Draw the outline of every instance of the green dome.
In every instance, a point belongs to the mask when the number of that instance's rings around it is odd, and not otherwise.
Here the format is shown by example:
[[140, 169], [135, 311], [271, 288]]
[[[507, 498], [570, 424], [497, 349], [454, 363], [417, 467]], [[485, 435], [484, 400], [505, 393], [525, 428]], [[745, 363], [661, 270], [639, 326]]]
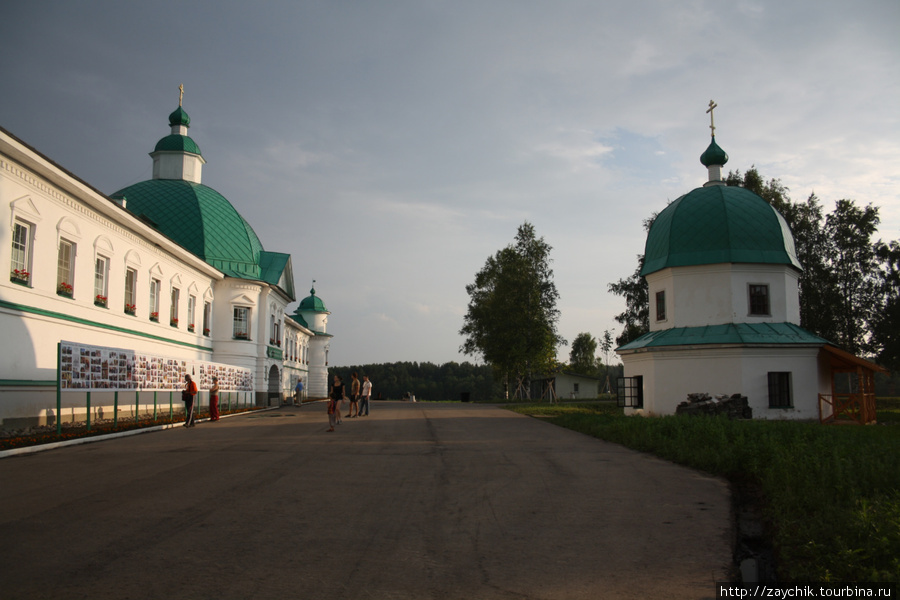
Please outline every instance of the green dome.
[[171, 134], [159, 140], [153, 152], [166, 151], [188, 152], [193, 154], [202, 155], [198, 145], [188, 136], [176, 134]]
[[324, 313], [329, 312], [320, 298], [315, 295], [315, 290], [313, 287], [310, 291], [310, 296], [302, 300], [299, 305], [296, 312], [305, 311]]
[[703, 165], [707, 167], [714, 165], [723, 166], [728, 162], [728, 154], [720, 147], [716, 144], [714, 136], [713, 137], [711, 143], [701, 156], [700, 160]]
[[226, 198], [206, 185], [180, 180], [155, 179], [141, 182], [125, 188], [112, 195], [117, 198], [125, 198], [127, 210], [149, 222], [165, 235], [205, 261], [228, 275], [248, 279], [261, 279], [260, 252], [264, 250], [257, 235]]
[[186, 127], [190, 127], [190, 118], [180, 105], [178, 108], [169, 115], [169, 122], [170, 126], [182, 125]]
[[696, 189], [677, 199], [659, 214], [651, 227], [646, 241], [642, 276], [670, 267], [726, 263], [746, 263], [785, 264], [801, 269], [790, 230], [782, 215], [757, 195], [743, 188], [716, 185]]

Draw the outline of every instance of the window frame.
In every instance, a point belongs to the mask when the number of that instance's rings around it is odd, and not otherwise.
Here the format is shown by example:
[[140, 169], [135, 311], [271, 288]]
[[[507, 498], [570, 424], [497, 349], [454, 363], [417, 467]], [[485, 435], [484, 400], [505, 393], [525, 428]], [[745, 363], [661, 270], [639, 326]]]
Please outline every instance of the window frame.
[[[252, 308], [247, 306], [241, 306], [235, 305], [233, 308], [233, 338], [237, 340], [243, 340], [250, 341], [252, 333], [251, 328], [251, 324]], [[239, 315], [245, 315], [245, 318], [239, 319]], [[239, 324], [245, 324], [244, 327], [239, 327]]]
[[[74, 294], [74, 281], [76, 246], [74, 242], [66, 239], [60, 238], [58, 245], [57, 260], [57, 294], [64, 297], [72, 298]], [[64, 258], [63, 255], [66, 248], [68, 256]], [[63, 265], [64, 261], [68, 263]]]
[[203, 335], [209, 337], [211, 332], [212, 310], [210, 301], [204, 301], [203, 318], [203, 329], [202, 331]]
[[[31, 282], [33, 254], [33, 243], [35, 232], [35, 224], [14, 217], [12, 231], [10, 265], [10, 281], [24, 285], [30, 286]], [[21, 230], [24, 240], [19, 240]], [[16, 256], [20, 255], [21, 261]]]
[[[748, 315], [753, 316], [766, 317], [771, 316], [771, 301], [770, 288], [769, 284], [757, 283], [750, 283], [748, 286]], [[755, 290], [765, 291], [763, 293], [755, 293]], [[764, 303], [764, 307], [760, 304]]]
[[179, 323], [180, 289], [173, 286], [170, 292], [170, 326], [178, 328]]
[[643, 375], [639, 375], [628, 377], [619, 377], [617, 381], [617, 403], [618, 407], [626, 408], [643, 409], [644, 405], [643, 386]]
[[161, 287], [161, 280], [153, 277], [150, 277], [150, 288], [149, 286], [150, 293], [149, 316], [150, 320], [157, 322], [159, 321], [159, 311]]
[[197, 300], [196, 296], [190, 293], [188, 298], [187, 315], [188, 323], [187, 327], [188, 331], [193, 332], [195, 331], [195, 316]]
[[111, 259], [104, 255], [99, 253], [95, 255], [94, 266], [94, 304], [97, 306], [108, 307], [109, 283], [109, 274]]
[[655, 293], [656, 311], [656, 322], [666, 321], [667, 317], [666, 294], [665, 290], [660, 290]]
[[792, 372], [776, 372], [767, 372], [768, 394], [768, 408], [773, 409], [790, 409], [794, 408], [793, 401], [793, 391]]
[[138, 279], [138, 271], [134, 268], [126, 266], [125, 272], [124, 293], [124, 312], [131, 315], [135, 315], [136, 311]]

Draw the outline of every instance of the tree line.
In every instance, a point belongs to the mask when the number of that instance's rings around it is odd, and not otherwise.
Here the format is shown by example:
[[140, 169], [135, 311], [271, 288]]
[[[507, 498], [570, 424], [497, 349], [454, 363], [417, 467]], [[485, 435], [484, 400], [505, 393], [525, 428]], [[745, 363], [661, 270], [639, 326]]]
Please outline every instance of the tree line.
[[470, 401], [489, 401], [502, 397], [502, 387], [494, 379], [491, 367], [486, 365], [475, 365], [468, 362], [450, 362], [439, 365], [428, 362], [397, 362], [389, 363], [334, 367], [329, 369], [329, 387], [335, 375], [340, 375], [349, 395], [351, 374], [356, 371], [361, 381], [363, 375], [367, 375], [373, 384], [373, 398], [396, 400], [402, 399], [405, 394], [412, 393], [418, 400], [439, 401], [460, 400], [464, 393], [469, 394]]
[[[885, 243], [874, 239], [880, 220], [878, 208], [871, 205], [861, 206], [849, 199], [838, 200], [833, 211], [826, 214], [818, 198], [813, 193], [803, 202], [792, 202], [786, 187], [777, 179], [765, 180], [754, 167], [742, 174], [739, 170], [730, 172], [725, 180], [727, 185], [744, 187], [760, 196], [783, 215], [793, 234], [797, 256], [803, 268], [799, 283], [801, 327], [854, 354], [870, 356], [891, 370], [900, 367], [900, 244], [896, 241]], [[614, 318], [624, 326], [616, 341], [620, 346], [649, 331], [649, 298], [646, 280], [640, 276], [644, 256], [639, 254], [637, 267], [632, 275], [609, 285], [609, 291], [626, 299], [626, 310]], [[653, 214], [643, 222], [647, 232], [657, 215]]]

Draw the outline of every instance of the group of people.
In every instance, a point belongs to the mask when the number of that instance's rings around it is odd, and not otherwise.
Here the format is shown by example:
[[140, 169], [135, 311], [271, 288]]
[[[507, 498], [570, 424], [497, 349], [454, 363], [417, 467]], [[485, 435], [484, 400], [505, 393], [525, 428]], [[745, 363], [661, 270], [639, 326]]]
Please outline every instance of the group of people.
[[[353, 371], [349, 399], [349, 406], [346, 418], [369, 416], [369, 409], [372, 390], [372, 384], [368, 377], [364, 375], [361, 383], [357, 373]], [[343, 401], [348, 399], [343, 381], [340, 376], [335, 375], [330, 391], [328, 404], [329, 432], [335, 431], [335, 425], [342, 422], [341, 413]], [[185, 374], [185, 385], [182, 391], [182, 399], [185, 405], [185, 427], [193, 427], [195, 423], [194, 399], [198, 392], [197, 385], [189, 374]], [[210, 396], [209, 405], [210, 421], [219, 421], [218, 402], [219, 387], [217, 377], [212, 377], [212, 385], [209, 390]], [[298, 398], [302, 389], [302, 382], [299, 382], [296, 390]]]
[[[182, 399], [185, 405], [185, 418], [184, 427], [192, 427], [195, 425], [194, 400], [198, 392], [197, 384], [192, 380], [191, 375], [185, 373], [185, 386], [182, 392]], [[209, 390], [210, 398], [209, 403], [210, 421], [219, 421], [219, 392], [218, 377], [212, 376], [212, 385]]]
[[[372, 384], [365, 374], [361, 384], [357, 373], [353, 372], [351, 376], [351, 386], [347, 418], [369, 416], [369, 408], [372, 388]], [[340, 375], [334, 375], [333, 383], [330, 389], [328, 405], [329, 428], [328, 432], [335, 432], [335, 425], [342, 423], [341, 408], [343, 402], [347, 397], [344, 384]]]

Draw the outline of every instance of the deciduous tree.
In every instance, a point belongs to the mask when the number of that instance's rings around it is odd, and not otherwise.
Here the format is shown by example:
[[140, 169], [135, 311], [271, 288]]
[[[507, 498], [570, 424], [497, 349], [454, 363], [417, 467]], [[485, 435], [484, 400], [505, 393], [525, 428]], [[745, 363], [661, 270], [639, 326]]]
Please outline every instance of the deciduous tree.
[[876, 356], [879, 363], [895, 372], [900, 370], [900, 243], [893, 241], [888, 244], [880, 243], [876, 244], [876, 255], [881, 264], [878, 277], [881, 290], [882, 304], [876, 312], [871, 323], [872, 341], [872, 349]]
[[569, 368], [573, 371], [580, 374], [591, 376], [595, 376], [598, 371], [598, 367], [596, 355], [598, 344], [596, 339], [588, 332], [583, 332], [578, 334], [572, 343], [569, 359]]
[[532, 373], [542, 374], [554, 371], [557, 345], [566, 343], [556, 330], [560, 314], [556, 304], [559, 297], [553, 278], [550, 255], [551, 247], [543, 239], [537, 237], [533, 225], [526, 222], [518, 228], [515, 242], [488, 258], [484, 267], [476, 274], [475, 282], [465, 287], [470, 299], [460, 334], [466, 338], [459, 351], [469, 355], [479, 355], [496, 369], [507, 382], [511, 375], [521, 380], [529, 378]]

